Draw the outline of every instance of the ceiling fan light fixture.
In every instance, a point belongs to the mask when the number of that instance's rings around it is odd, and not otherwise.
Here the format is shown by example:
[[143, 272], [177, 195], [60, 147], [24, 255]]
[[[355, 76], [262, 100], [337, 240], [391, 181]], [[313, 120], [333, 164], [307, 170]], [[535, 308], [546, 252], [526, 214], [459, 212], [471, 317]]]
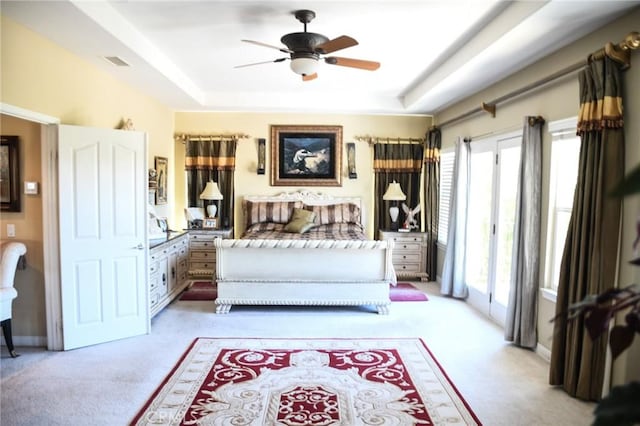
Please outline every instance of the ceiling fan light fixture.
[[304, 57], [296, 58], [291, 60], [290, 66], [293, 71], [297, 74], [302, 75], [310, 75], [315, 73], [319, 67], [319, 63], [317, 59], [310, 58]]

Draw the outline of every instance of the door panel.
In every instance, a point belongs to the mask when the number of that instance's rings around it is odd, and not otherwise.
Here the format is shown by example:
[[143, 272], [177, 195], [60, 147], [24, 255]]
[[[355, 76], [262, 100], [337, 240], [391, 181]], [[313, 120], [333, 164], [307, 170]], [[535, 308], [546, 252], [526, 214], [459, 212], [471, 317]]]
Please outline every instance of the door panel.
[[467, 234], [465, 274], [469, 290], [469, 303], [502, 325], [504, 325], [510, 288], [513, 236], [520, 156], [520, 136], [473, 142], [470, 159], [470, 189], [467, 223]]
[[59, 185], [61, 285], [64, 350], [147, 333], [149, 328], [147, 275], [146, 260], [147, 255], [146, 240], [146, 139], [144, 133], [72, 126], [59, 126]]

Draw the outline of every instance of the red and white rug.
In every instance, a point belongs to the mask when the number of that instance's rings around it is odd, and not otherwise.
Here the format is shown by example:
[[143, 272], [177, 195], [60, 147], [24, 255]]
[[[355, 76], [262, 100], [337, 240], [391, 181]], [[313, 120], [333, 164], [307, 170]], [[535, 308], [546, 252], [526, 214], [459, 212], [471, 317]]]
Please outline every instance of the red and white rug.
[[[191, 301], [212, 301], [216, 299], [217, 295], [216, 287], [209, 281], [196, 281], [180, 296], [180, 300]], [[421, 301], [427, 301], [428, 299], [427, 295], [419, 289], [407, 282], [400, 282], [394, 286], [390, 286], [390, 290], [389, 297], [392, 302]]]
[[130, 424], [137, 425], [278, 425], [287, 426], [382, 425], [479, 425], [479, 421], [421, 339], [297, 339], [197, 338], [176, 366]]

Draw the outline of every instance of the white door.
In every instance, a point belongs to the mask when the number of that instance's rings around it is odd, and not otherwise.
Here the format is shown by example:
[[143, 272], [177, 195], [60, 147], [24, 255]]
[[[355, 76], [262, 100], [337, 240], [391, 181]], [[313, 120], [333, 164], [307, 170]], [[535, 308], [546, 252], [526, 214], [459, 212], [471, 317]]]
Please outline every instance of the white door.
[[64, 346], [65, 350], [147, 333], [149, 329], [147, 274], [146, 217], [147, 194], [146, 183], [146, 135], [139, 132], [60, 125], [58, 134], [60, 250], [61, 290]]
[[469, 302], [498, 323], [504, 326], [506, 315], [506, 307], [509, 299], [513, 238], [520, 157], [521, 136], [519, 134], [481, 141], [475, 141], [471, 144], [469, 203], [467, 221], [467, 231], [465, 275], [469, 289]]

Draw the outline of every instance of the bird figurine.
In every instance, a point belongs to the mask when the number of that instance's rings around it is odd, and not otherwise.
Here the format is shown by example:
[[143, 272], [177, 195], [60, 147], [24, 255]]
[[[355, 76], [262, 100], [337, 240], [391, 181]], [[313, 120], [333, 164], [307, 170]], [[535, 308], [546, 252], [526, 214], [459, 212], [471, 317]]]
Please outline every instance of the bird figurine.
[[406, 203], [402, 203], [402, 208], [405, 213], [406, 217], [402, 227], [405, 229], [412, 230], [418, 228], [418, 225], [416, 216], [420, 211], [420, 205], [418, 205], [412, 209], [409, 208]]

